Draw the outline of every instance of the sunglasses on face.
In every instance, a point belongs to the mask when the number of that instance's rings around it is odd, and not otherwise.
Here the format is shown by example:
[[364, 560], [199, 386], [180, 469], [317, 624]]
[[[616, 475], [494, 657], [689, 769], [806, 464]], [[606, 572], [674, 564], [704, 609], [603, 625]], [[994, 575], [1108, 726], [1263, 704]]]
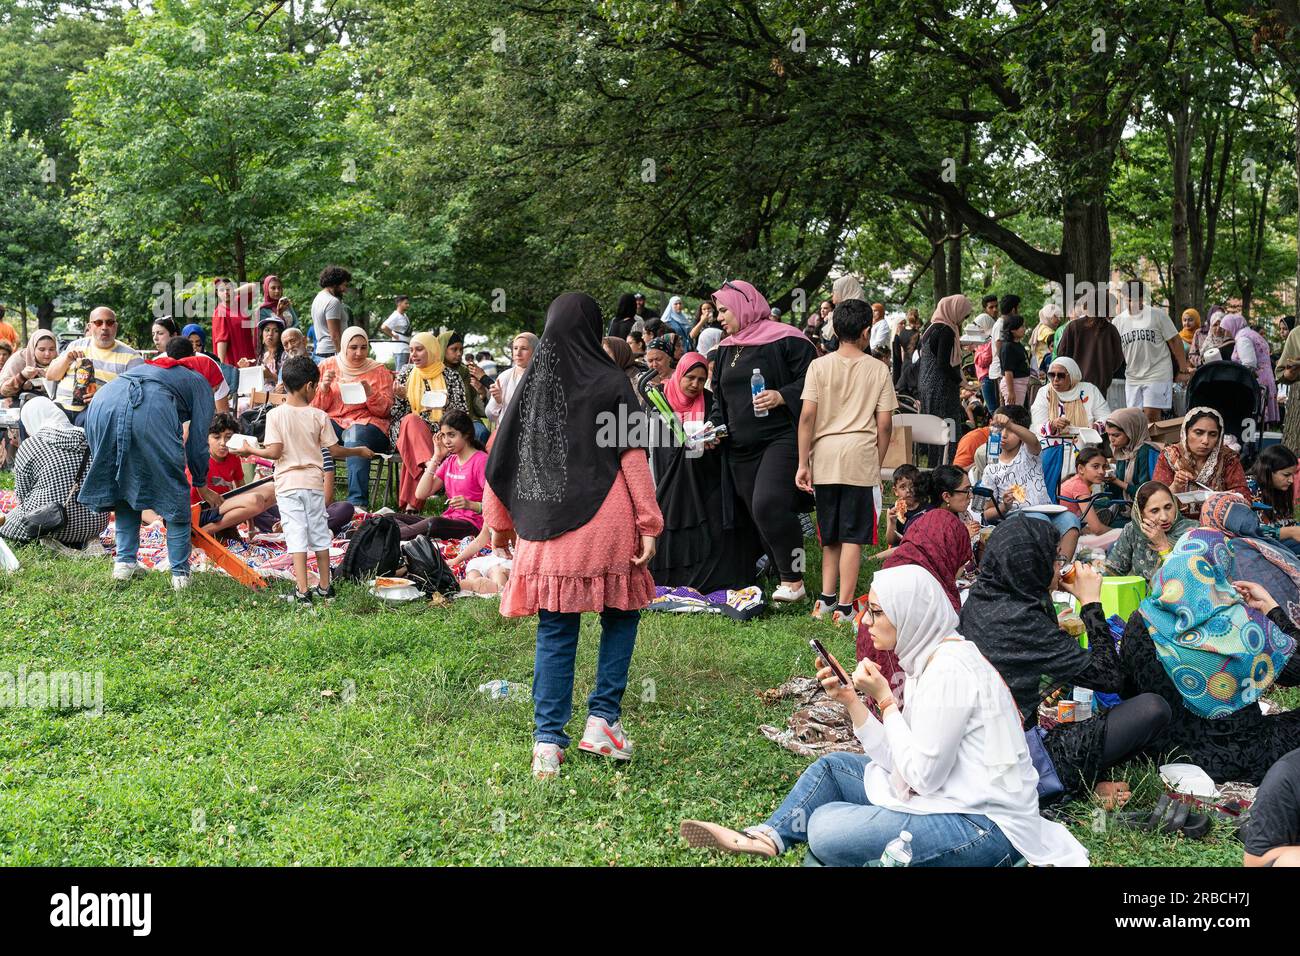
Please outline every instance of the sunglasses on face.
[[1065, 372], [1049, 372], [1048, 377], [1052, 379], [1068, 379], [1069, 375]]
[[752, 304], [750, 298], [744, 290], [735, 285], [730, 281], [723, 281], [723, 288], [738, 292], [745, 298], [746, 302]]

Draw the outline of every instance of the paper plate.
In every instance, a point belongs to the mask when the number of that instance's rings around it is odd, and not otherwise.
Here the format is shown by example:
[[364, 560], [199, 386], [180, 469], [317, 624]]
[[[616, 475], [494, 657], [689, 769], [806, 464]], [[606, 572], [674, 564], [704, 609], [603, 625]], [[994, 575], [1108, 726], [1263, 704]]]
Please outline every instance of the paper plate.
[[1065, 506], [1057, 504], [1039, 504], [1041, 505], [1023, 506], [1017, 510], [1029, 513], [1039, 513], [1049, 515], [1053, 515], [1063, 513], [1069, 510]]
[[1197, 490], [1180, 493], [1176, 493], [1176, 497], [1180, 503], [1188, 504], [1189, 503], [1204, 503], [1212, 493], [1204, 490]]

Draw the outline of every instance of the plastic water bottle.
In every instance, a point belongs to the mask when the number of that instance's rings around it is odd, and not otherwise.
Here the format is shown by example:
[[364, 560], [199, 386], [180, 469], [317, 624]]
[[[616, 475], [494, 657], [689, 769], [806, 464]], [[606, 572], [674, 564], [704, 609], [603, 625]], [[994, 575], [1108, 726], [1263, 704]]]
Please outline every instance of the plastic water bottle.
[[524, 685], [501, 679], [497, 679], [478, 686], [478, 690], [492, 699], [504, 699], [521, 696], [527, 692], [528, 688]]
[[[756, 367], [752, 373], [750, 385], [751, 385], [751, 394], [755, 399], [765, 388], [765, 380], [760, 370]], [[755, 417], [767, 417], [769, 413], [766, 409], [760, 410], [756, 408], [754, 412]]]
[[912, 860], [911, 840], [912, 836], [909, 831], [903, 830], [899, 835], [887, 845], [880, 859], [881, 866], [890, 867], [909, 867]]
[[994, 462], [1001, 453], [1002, 443], [1002, 428], [990, 428], [989, 438], [987, 443], [988, 455], [988, 459], [990, 463]]

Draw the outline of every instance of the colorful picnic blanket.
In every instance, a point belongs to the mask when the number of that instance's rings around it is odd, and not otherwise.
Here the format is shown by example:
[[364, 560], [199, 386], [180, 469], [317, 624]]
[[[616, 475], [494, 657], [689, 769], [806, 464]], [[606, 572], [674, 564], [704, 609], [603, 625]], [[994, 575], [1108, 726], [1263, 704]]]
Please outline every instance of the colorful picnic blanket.
[[762, 590], [756, 586], [738, 590], [721, 590], [705, 594], [688, 587], [656, 587], [656, 596], [646, 610], [680, 613], [720, 613], [739, 620], [748, 620], [762, 613], [765, 607]]
[[[287, 551], [282, 535], [258, 535], [250, 541], [243, 539], [226, 541], [227, 549], [264, 577], [293, 580], [293, 558]], [[165, 529], [161, 521], [141, 527], [138, 562], [151, 571], [158, 567], [167, 568]], [[331, 542], [330, 563], [334, 569], [341, 563], [348, 547], [350, 535], [370, 514], [357, 510], [348, 528]], [[433, 542], [448, 562], [473, 539], [466, 537], [461, 539], [438, 539]], [[191, 571], [219, 571], [201, 550], [194, 548], [190, 560]], [[101, 543], [108, 554], [115, 554], [115, 523], [111, 520], [100, 537]], [[0, 491], [0, 515], [17, 507], [17, 498], [12, 490]], [[318, 572], [315, 554], [308, 554], [309, 579], [316, 580]], [[465, 565], [452, 568], [459, 580], [465, 577]], [[490, 554], [492, 549], [484, 548], [479, 554]]]

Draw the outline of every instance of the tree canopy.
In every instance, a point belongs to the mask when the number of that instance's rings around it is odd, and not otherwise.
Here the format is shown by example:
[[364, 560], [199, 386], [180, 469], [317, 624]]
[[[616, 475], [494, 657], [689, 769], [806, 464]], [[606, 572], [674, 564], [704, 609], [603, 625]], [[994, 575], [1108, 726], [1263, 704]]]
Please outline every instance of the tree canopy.
[[32, 52], [0, 59], [0, 109], [7, 116], [0, 180], [14, 200], [4, 212], [0, 296], [32, 310], [60, 295], [115, 306], [127, 322], [146, 323], [156, 284], [279, 274], [300, 303], [312, 295], [320, 267], [337, 261], [356, 275], [354, 312], [381, 314], [394, 294], [412, 295], [420, 322], [494, 330], [538, 326], [554, 294], [583, 287], [610, 305], [627, 288], [702, 298], [727, 277], [748, 277], [782, 308], [810, 309], [840, 271], [860, 273], [874, 299], [924, 309], [951, 292], [1015, 291], [1035, 303], [1049, 284], [1105, 283], [1114, 273], [1152, 275], [1158, 297], [1175, 309], [1234, 299], [1248, 312], [1294, 310], [1297, 275], [1297, 171], [1300, 167], [1300, 13], [1293, 3], [1052, 0], [1000, 2], [742, 0], [360, 0], [321, 7], [287, 0], [162, 0], [147, 7], [0, 0], [0, 50]]

